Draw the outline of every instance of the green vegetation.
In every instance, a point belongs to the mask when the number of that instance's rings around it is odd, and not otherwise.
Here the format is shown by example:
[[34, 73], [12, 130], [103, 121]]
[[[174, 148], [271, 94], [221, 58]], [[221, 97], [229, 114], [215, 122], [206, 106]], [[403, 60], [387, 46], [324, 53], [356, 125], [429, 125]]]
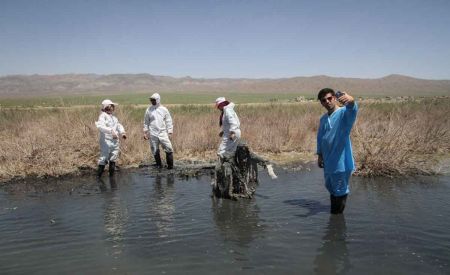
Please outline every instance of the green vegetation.
[[[22, 98], [0, 99], [0, 107], [6, 107], [66, 107], [91, 105], [99, 105], [103, 99], [108, 98], [122, 105], [144, 105], [148, 104], [149, 93], [124, 93], [126, 94], [96, 95], [88, 95], [66, 96], [56, 97], [52, 96], [35, 98], [31, 97]], [[224, 96], [236, 103], [262, 103], [282, 101], [287, 101], [295, 98], [301, 95], [300, 93], [282, 93], [278, 94], [258, 93], [235, 93], [231, 92], [223, 93], [202, 93], [198, 92], [186, 93], [172, 92], [174, 93], [161, 93], [163, 104], [213, 104], [215, 99], [220, 96]]]

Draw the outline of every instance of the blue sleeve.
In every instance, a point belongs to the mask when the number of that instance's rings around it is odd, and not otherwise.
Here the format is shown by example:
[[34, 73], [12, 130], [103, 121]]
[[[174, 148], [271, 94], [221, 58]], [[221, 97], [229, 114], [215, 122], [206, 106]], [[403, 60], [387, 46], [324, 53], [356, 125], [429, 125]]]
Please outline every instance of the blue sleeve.
[[346, 124], [347, 125], [351, 128], [353, 125], [356, 119], [358, 110], [358, 106], [356, 102], [356, 101], [352, 104], [348, 104], [344, 107], [346, 108], [345, 110], [344, 117]]

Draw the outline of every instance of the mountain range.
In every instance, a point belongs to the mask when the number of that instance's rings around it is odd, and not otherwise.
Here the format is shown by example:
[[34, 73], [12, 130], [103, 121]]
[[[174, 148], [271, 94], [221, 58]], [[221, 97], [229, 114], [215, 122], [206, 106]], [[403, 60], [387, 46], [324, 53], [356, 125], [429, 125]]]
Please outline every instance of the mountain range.
[[391, 75], [376, 79], [348, 78], [324, 76], [281, 78], [274, 79], [270, 78], [255, 79], [245, 78], [201, 78], [160, 76], [148, 74], [112, 74], [108, 75], [88, 74], [65, 74], [61, 75], [13, 75], [0, 77], [0, 97], [6, 98], [74, 95], [88, 95], [136, 93], [145, 92], [180, 92], [193, 93], [197, 92], [208, 93], [233, 92], [252, 93], [298, 93], [304, 95], [315, 95], [320, 88], [329, 87], [336, 89], [348, 91], [355, 95], [364, 96], [398, 96], [402, 95], [421, 96], [427, 96], [450, 95], [450, 80], [434, 80], [420, 79], [402, 75]]

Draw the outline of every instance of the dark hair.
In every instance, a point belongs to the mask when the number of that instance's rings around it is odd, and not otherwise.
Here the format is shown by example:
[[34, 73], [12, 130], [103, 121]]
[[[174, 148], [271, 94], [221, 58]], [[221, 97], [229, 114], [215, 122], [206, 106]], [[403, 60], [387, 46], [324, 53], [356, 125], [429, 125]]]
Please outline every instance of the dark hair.
[[108, 105], [103, 108], [102, 109], [103, 113], [104, 112], [108, 110], [112, 108], [111, 107], [115, 109], [115, 108], [114, 104], [109, 104], [111, 105]]
[[335, 91], [333, 89], [329, 88], [323, 88], [325, 89], [321, 89], [318, 94], [318, 100], [320, 100], [326, 95], [330, 93], [333, 95], [331, 96], [335, 96]]

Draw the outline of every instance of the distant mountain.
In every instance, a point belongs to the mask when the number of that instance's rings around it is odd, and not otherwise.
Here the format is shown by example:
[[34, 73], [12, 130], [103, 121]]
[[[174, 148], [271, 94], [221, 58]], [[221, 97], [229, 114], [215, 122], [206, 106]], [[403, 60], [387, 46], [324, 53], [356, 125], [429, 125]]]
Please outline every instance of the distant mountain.
[[63, 75], [16, 75], [0, 77], [0, 97], [17, 97], [61, 95], [111, 94], [149, 92], [157, 91], [162, 92], [209, 92], [213, 93], [226, 92], [269, 93], [297, 93], [305, 95], [315, 95], [320, 88], [329, 87], [336, 89], [350, 91], [355, 95], [393, 96], [404, 95], [423, 96], [444, 95], [450, 95], [450, 80], [433, 80], [419, 79], [401, 75], [391, 75], [377, 79], [344, 78], [324, 76], [302, 77], [271, 79], [223, 78], [209, 79], [185, 77], [179, 78], [146, 74], [116, 74], [108, 75], [86, 74], [65, 74]]

